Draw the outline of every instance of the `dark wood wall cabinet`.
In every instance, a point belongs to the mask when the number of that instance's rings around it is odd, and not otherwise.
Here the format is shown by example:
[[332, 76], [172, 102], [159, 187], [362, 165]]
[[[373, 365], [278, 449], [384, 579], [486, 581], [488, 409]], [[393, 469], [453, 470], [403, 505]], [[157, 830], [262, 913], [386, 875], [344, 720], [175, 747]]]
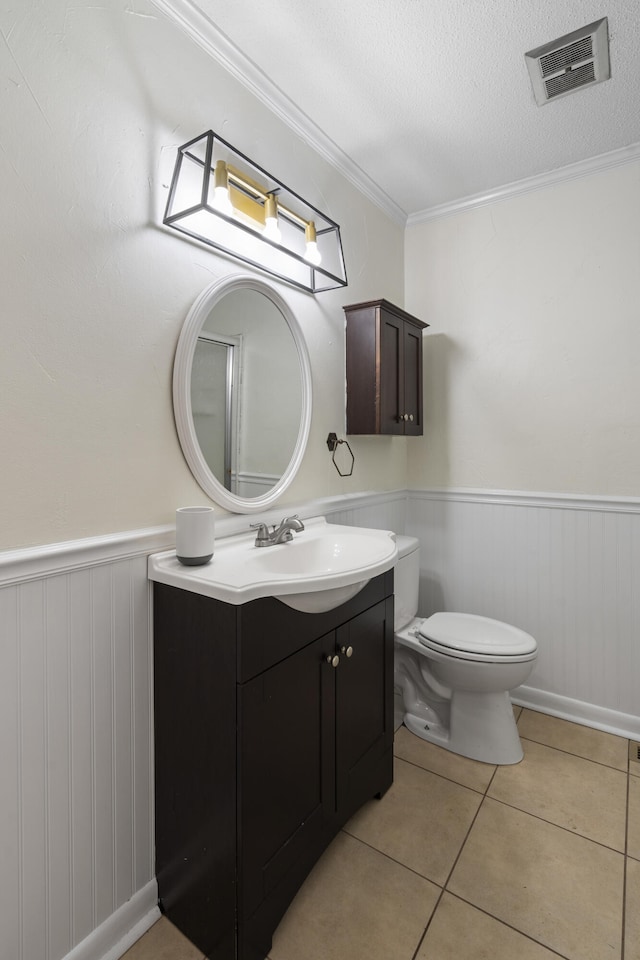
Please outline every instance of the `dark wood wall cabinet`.
[[347, 434], [423, 435], [422, 362], [422, 331], [429, 325], [382, 299], [345, 306], [346, 328]]
[[154, 636], [156, 867], [161, 911], [211, 960], [264, 960], [270, 950], [273, 931], [314, 863], [340, 828], [367, 799], [384, 794], [392, 782], [393, 706], [393, 574], [391, 570], [370, 581], [360, 593], [337, 609], [319, 614], [299, 613], [271, 597], [233, 606], [187, 590], [154, 582]]

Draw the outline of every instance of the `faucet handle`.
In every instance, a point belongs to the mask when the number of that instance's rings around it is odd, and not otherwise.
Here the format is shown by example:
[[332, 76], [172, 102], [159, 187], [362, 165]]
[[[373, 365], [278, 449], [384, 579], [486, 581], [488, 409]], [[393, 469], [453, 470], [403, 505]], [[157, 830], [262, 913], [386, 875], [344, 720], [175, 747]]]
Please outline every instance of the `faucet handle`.
[[249, 525], [251, 529], [257, 529], [257, 533], [255, 543], [256, 546], [261, 546], [269, 543], [270, 537], [268, 527], [265, 523], [252, 523]]

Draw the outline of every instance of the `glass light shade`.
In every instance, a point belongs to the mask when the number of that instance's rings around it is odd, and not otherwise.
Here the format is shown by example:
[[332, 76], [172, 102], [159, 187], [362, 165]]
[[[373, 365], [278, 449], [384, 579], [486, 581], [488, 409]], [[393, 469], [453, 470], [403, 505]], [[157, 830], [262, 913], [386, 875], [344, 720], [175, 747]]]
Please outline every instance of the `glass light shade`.
[[305, 258], [308, 262], [316, 266], [322, 262], [322, 257], [318, 248], [316, 231], [314, 223], [309, 222], [305, 229], [305, 239], [306, 243]]
[[339, 225], [326, 216], [210, 130], [179, 148], [163, 222], [167, 226], [308, 291], [315, 293], [348, 285], [347, 281]]
[[233, 207], [230, 199], [227, 168], [225, 162], [221, 160], [216, 162], [214, 173], [214, 188], [213, 205], [215, 209], [229, 216], [233, 215]]
[[282, 234], [278, 225], [277, 202], [273, 195], [268, 195], [264, 205], [265, 223], [263, 234], [266, 238], [280, 244], [282, 240]]

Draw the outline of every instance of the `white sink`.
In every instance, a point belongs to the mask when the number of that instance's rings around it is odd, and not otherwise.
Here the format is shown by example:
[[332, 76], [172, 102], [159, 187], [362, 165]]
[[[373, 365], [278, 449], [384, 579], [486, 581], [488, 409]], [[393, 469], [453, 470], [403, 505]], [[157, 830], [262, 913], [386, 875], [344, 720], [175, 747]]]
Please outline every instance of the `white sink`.
[[306, 530], [294, 534], [291, 542], [265, 547], [254, 547], [255, 533], [249, 533], [217, 540], [213, 559], [205, 566], [187, 567], [178, 562], [174, 550], [149, 556], [149, 579], [185, 589], [236, 605], [262, 597], [273, 596], [295, 609], [307, 612], [322, 612], [335, 608], [359, 592], [371, 579], [394, 566], [397, 556], [395, 535], [389, 531], [330, 524], [323, 517], [304, 521]]

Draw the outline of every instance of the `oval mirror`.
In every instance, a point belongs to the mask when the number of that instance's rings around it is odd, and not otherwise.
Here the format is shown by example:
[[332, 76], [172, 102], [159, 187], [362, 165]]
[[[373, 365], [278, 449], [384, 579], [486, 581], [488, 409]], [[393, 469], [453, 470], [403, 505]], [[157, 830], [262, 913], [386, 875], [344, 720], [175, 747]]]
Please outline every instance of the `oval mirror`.
[[189, 311], [177, 345], [173, 381], [174, 414], [182, 451], [199, 485], [214, 500], [232, 512], [248, 513], [262, 510], [275, 503], [296, 475], [307, 443], [311, 417], [311, 379], [309, 357], [301, 330], [285, 300], [264, 281], [248, 276], [234, 276], [212, 284], [202, 292]]

